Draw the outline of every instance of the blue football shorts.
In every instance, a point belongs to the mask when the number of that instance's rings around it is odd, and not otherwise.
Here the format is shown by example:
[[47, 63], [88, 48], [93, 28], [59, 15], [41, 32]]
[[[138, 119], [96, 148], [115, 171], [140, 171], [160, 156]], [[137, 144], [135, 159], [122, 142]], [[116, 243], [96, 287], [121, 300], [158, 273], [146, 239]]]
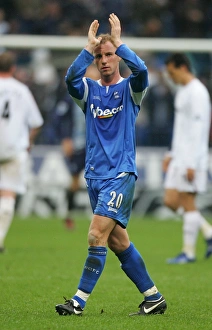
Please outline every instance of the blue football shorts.
[[136, 177], [133, 173], [126, 173], [124, 172], [119, 174], [116, 178], [108, 179], [104, 180], [100, 179], [86, 179], [87, 187], [91, 205], [94, 214], [96, 214], [114, 219], [120, 225], [124, 228], [126, 228], [129, 220], [132, 208]]

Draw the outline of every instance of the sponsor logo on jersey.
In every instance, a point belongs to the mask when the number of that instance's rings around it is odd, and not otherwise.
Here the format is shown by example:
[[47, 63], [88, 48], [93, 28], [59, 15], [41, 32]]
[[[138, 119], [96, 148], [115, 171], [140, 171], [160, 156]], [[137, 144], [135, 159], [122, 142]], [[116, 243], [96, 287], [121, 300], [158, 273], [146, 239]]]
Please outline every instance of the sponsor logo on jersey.
[[93, 99], [97, 99], [97, 100], [101, 101], [101, 100], [100, 96], [94, 96]]
[[120, 106], [116, 108], [108, 109], [110, 108], [105, 109], [101, 109], [99, 106], [96, 108], [94, 108], [94, 104], [91, 104], [90, 107], [90, 109], [95, 119], [96, 117], [100, 119], [108, 118], [113, 116], [117, 113], [122, 111], [123, 109], [123, 105]]

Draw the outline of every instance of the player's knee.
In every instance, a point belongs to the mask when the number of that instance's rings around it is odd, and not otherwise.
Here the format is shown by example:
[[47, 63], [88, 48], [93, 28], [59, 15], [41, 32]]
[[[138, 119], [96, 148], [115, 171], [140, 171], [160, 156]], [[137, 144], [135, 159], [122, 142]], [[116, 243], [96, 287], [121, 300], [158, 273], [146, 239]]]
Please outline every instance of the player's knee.
[[89, 231], [88, 236], [88, 242], [89, 246], [98, 246], [100, 242], [101, 236], [99, 231], [94, 229], [93, 229]]

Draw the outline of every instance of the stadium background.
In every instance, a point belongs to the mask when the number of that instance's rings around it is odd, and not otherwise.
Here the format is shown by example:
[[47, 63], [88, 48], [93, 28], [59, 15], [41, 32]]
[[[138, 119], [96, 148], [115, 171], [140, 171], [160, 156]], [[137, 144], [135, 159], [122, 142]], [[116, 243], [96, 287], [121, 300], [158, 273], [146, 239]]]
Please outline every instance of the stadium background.
[[[174, 0], [106, 0], [67, 0], [59, 1], [51, 0], [47, 1], [35, 0], [0, 0], [0, 50], [11, 49], [17, 54], [17, 66], [16, 77], [27, 84], [32, 91], [44, 118], [45, 123], [32, 151], [31, 161], [29, 165], [28, 193], [20, 200], [17, 210], [23, 217], [33, 213], [43, 216], [48, 216], [54, 211], [62, 217], [65, 211], [64, 198], [64, 191], [67, 186], [69, 175], [64, 163], [59, 145], [51, 125], [52, 113], [56, 102], [60, 99], [64, 86], [64, 75], [73, 58], [86, 43], [87, 31], [91, 21], [96, 18], [100, 21], [100, 32], [108, 32], [108, 15], [112, 12], [117, 13], [121, 20], [123, 40], [143, 58], [148, 66], [150, 78], [150, 87], [137, 122], [137, 139], [138, 151], [137, 162], [139, 173], [135, 197], [134, 212], [140, 214], [153, 213], [162, 219], [172, 215], [162, 205], [162, 192], [163, 174], [161, 170], [161, 160], [170, 143], [172, 131], [173, 117], [173, 96], [164, 74], [164, 60], [171, 51], [185, 51], [190, 57], [195, 66], [197, 75], [209, 89], [212, 96], [212, 81], [211, 77], [212, 69], [212, 0], [186, 0], [182, 2]], [[212, 209], [212, 151], [210, 156], [209, 185], [208, 194], [198, 198], [199, 207], [204, 211], [210, 213]], [[79, 208], [88, 208], [88, 201], [82, 174], [82, 190], [78, 193], [77, 204]], [[129, 74], [123, 64], [122, 71], [123, 75]], [[212, 147], [212, 133], [209, 141]]]

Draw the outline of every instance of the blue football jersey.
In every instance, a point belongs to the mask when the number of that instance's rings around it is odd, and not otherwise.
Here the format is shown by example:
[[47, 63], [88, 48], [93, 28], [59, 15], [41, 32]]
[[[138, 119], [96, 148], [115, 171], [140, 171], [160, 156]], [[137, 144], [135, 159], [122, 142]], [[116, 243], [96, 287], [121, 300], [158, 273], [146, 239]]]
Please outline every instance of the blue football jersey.
[[122, 58], [133, 73], [127, 78], [121, 78], [119, 82], [113, 85], [107, 86], [102, 86], [100, 80], [96, 81], [88, 78], [83, 78], [87, 67], [93, 62], [94, 58], [87, 50], [83, 50], [68, 69], [66, 77], [66, 81], [69, 93], [84, 112], [86, 121], [86, 156], [85, 177], [92, 179], [106, 179], [115, 177], [122, 172], [131, 172], [137, 174], [135, 159], [135, 124], [136, 118], [140, 109], [140, 106], [148, 85], [148, 74], [147, 69], [143, 61], [131, 50], [124, 44], [116, 49], [116, 54]]

